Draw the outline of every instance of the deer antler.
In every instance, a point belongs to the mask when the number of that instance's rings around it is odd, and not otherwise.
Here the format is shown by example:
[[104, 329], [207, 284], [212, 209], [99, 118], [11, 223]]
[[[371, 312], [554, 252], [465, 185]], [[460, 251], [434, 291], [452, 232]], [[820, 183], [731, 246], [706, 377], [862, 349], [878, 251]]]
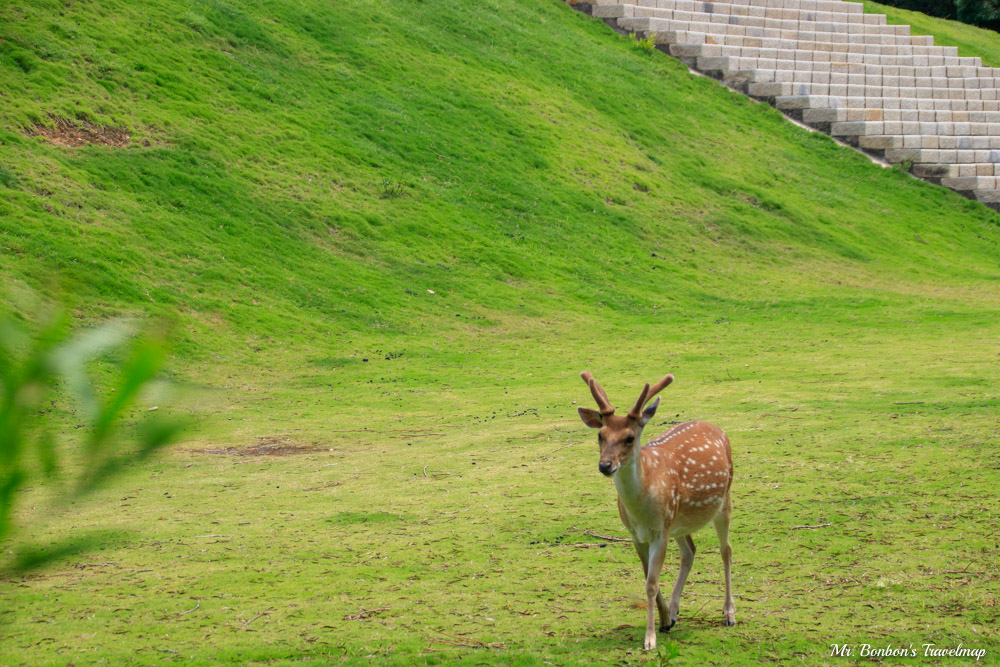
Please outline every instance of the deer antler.
[[588, 385], [590, 390], [600, 409], [600, 413], [605, 416], [614, 415], [615, 409], [610, 403], [604, 391], [597, 382], [590, 372], [585, 371], [580, 374], [582, 378]]
[[646, 402], [651, 399], [674, 380], [673, 374], [666, 374], [661, 380], [651, 387], [648, 383], [646, 383], [638, 399], [633, 407], [628, 412], [628, 416], [636, 420], [640, 419], [642, 410]]

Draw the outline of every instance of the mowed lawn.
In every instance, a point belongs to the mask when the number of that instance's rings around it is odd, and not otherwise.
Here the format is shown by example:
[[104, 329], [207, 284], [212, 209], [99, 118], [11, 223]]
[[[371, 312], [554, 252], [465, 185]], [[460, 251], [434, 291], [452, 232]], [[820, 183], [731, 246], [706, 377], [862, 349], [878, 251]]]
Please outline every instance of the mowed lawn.
[[[619, 406], [633, 402], [643, 383], [674, 372], [648, 436], [695, 417], [719, 424], [734, 443], [733, 533], [737, 626], [722, 627], [722, 568], [713, 531], [694, 536], [698, 551], [675, 630], [659, 639], [678, 648], [672, 664], [842, 664], [858, 660], [831, 656], [831, 644], [986, 648], [981, 664], [996, 664], [1000, 648], [996, 485], [1000, 477], [1000, 230], [996, 213], [790, 125], [772, 110], [741, 98], [554, 1], [284, 3], [164, 2], [139, 13], [125, 4], [1, 8], [4, 89], [19, 102], [1, 111], [0, 274], [11, 292], [63, 293], [84, 325], [120, 313], [173, 318], [171, 374], [180, 391], [159, 410], [196, 418], [179, 444], [64, 513], [47, 512], [47, 487], [33, 482], [18, 507], [29, 540], [44, 543], [72, 533], [104, 535], [103, 545], [36, 572], [0, 580], [0, 664], [655, 664], [662, 656], [641, 651], [645, 620], [641, 568], [617, 516], [614, 487], [597, 472], [597, 440], [575, 413], [593, 401], [578, 372], [590, 369]], [[37, 134], [58, 125], [128, 127], [128, 146], [57, 146]], [[78, 422], [72, 405], [59, 405], [63, 447], [72, 448]], [[662, 582], [672, 585], [678, 553], [671, 548]]]
[[[641, 568], [629, 545], [600, 538], [625, 536], [614, 509], [614, 488], [596, 472], [596, 442], [575, 416], [573, 401], [588, 405], [590, 396], [572, 370], [594, 368], [614, 401], [625, 404], [655, 369], [677, 373], [651, 429], [689, 418], [707, 418], [727, 429], [735, 447], [734, 579], [738, 625], [721, 627], [721, 567], [713, 533], [704, 533], [675, 631], [680, 664], [828, 663], [830, 643], [958, 645], [996, 650], [996, 626], [997, 330], [971, 314], [906, 313], [887, 307], [869, 319], [789, 323], [749, 316], [745, 320], [644, 329], [638, 351], [610, 348], [566, 331], [509, 330], [522, 345], [475, 334], [457, 342], [471, 361], [433, 370], [442, 383], [434, 390], [405, 378], [431, 370], [420, 358], [373, 359], [367, 376], [331, 382], [333, 386], [247, 396], [218, 407], [234, 420], [181, 446], [51, 526], [49, 534], [109, 527], [122, 532], [107, 547], [6, 585], [5, 662], [20, 664], [75, 662], [291, 662], [373, 656], [395, 664], [462, 660], [472, 663], [644, 663]], [[264, 456], [224, 454], [226, 446], [306, 450], [298, 455]], [[670, 581], [677, 557], [672, 551], [664, 579]]]

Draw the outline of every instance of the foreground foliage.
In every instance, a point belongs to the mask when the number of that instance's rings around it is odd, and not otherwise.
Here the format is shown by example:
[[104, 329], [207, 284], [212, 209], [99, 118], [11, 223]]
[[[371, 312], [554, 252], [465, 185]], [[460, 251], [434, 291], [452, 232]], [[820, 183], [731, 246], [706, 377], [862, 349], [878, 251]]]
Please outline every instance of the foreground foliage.
[[[120, 423], [134, 405], [141, 391], [155, 380], [165, 355], [164, 343], [151, 336], [130, 342], [131, 330], [125, 322], [114, 322], [70, 336], [70, 318], [63, 309], [53, 309], [38, 323], [21, 321], [12, 314], [0, 313], [0, 543], [14, 544], [11, 561], [0, 561], [0, 568], [23, 573], [94, 547], [102, 538], [97, 534], [78, 534], [75, 530], [44, 546], [35, 541], [51, 519], [111, 481], [130, 464], [143, 461], [175, 437], [180, 423], [159, 419], [143, 419], [134, 442], [121, 433]], [[126, 346], [126, 355], [105, 398], [99, 397], [88, 375], [88, 368], [95, 359]], [[85, 429], [70, 452], [55, 435], [56, 408], [65, 411], [68, 406], [59, 403], [67, 398], [75, 399], [81, 423], [76, 427]], [[34, 474], [51, 494], [42, 510], [25, 513], [27, 517], [17, 525], [13, 519], [17, 502]]]

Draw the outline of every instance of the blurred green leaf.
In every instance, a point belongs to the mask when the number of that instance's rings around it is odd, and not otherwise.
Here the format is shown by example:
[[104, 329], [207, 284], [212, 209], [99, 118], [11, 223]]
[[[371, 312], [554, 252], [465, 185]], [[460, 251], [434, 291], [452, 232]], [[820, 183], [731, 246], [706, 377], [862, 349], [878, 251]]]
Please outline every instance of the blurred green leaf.
[[164, 446], [176, 440], [181, 431], [185, 428], [186, 424], [179, 420], [170, 421], [161, 419], [150, 419], [139, 427], [140, 439], [143, 447], [139, 450], [139, 456], [145, 458]]
[[36, 443], [37, 452], [43, 475], [48, 478], [53, 477], [58, 468], [58, 457], [54, 438], [50, 430], [45, 430], [39, 434]]
[[94, 452], [101, 450], [114, 423], [134, 400], [140, 389], [155, 377], [165, 356], [165, 351], [162, 345], [156, 341], [147, 339], [137, 342], [131, 358], [123, 369], [118, 386], [113, 389], [106, 403], [102, 406], [94, 423], [88, 447]]
[[23, 483], [25, 479], [24, 473], [19, 470], [13, 470], [8, 472], [6, 470], [0, 477], [0, 539], [4, 538], [10, 531], [11, 527], [11, 516], [13, 505], [13, 497], [16, 491]]
[[133, 330], [126, 322], [120, 320], [87, 330], [63, 345], [54, 352], [52, 360], [56, 370], [66, 382], [67, 388], [81, 403], [85, 414], [91, 419], [96, 418], [100, 408], [99, 403], [91, 387], [86, 371], [86, 364], [97, 356], [121, 345]]
[[[43, 548], [29, 542], [40, 532], [41, 524], [76, 500], [109, 482], [124, 469], [143, 460], [174, 440], [184, 426], [179, 420], [150, 415], [126, 433], [120, 427], [126, 413], [157, 378], [166, 357], [165, 335], [157, 329], [135, 336], [135, 326], [120, 319], [73, 334], [71, 320], [65, 309], [54, 309], [35, 320], [21, 320], [9, 314], [0, 313], [0, 540], [18, 536], [19, 527], [13, 519], [19, 492], [34, 475], [50, 496], [48, 508], [27, 519], [28, 543], [15, 546], [15, 559], [8, 569], [23, 572], [90, 548], [100, 541], [100, 535], [72, 536]], [[81, 458], [80, 472], [63, 481], [57, 477], [62, 449], [54, 434], [58, 423], [57, 403], [81, 415], [84, 422], [83, 447], [66, 448]], [[102, 385], [91, 376], [96, 372], [110, 374], [111, 388], [101, 395], [94, 386]], [[107, 354], [113, 362], [111, 370], [94, 368], [94, 362]]]

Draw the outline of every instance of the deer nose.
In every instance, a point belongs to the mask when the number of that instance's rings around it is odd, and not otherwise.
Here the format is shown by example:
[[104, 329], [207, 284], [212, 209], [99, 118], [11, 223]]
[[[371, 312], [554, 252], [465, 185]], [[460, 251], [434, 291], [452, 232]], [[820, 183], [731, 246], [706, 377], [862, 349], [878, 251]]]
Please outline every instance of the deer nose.
[[599, 470], [603, 475], [608, 476], [611, 474], [612, 466], [611, 462], [605, 462], [603, 461], [599, 463]]

